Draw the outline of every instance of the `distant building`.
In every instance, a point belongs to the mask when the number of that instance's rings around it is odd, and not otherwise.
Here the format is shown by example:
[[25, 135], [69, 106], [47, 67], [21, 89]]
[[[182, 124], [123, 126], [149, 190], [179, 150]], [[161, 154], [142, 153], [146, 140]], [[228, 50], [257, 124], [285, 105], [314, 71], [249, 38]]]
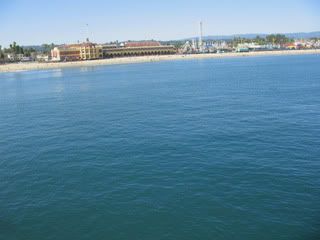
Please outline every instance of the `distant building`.
[[245, 52], [249, 52], [249, 48], [245, 47], [238, 47], [237, 49], [236, 47], [236, 52], [242, 53]]
[[20, 61], [23, 62], [29, 62], [34, 60], [32, 59], [34, 58], [25, 56], [21, 58]]
[[51, 55], [52, 61], [69, 61], [88, 60], [99, 59], [103, 57], [102, 46], [88, 41], [87, 42], [80, 44], [64, 45], [56, 47], [51, 51]]
[[295, 43], [286, 43], [288, 44], [284, 44], [284, 48], [287, 49], [292, 50], [297, 49], [297, 47]]
[[15, 59], [15, 54], [13, 54], [9, 53], [11, 54], [7, 54], [7, 59], [10, 61], [14, 61]]
[[177, 52], [174, 46], [161, 45], [159, 42], [153, 41], [129, 42], [118, 44], [97, 45], [88, 41], [81, 44], [63, 45], [56, 47], [51, 51], [51, 55], [52, 61], [68, 61], [87, 60], [118, 57], [133, 56], [156, 55], [163, 55], [174, 54]]
[[87, 43], [80, 44], [80, 59], [82, 60], [86, 60], [99, 59], [103, 57], [102, 48], [102, 47], [103, 46], [99, 45], [89, 42], [85, 42]]
[[51, 55], [52, 61], [75, 61], [80, 60], [80, 49], [78, 45], [61, 45], [63, 46], [56, 47], [52, 50], [51, 51]]
[[8, 54], [7, 55], [7, 59], [10, 61], [21, 61], [23, 59], [24, 55], [25, 54], [18, 54], [10, 53]]
[[159, 42], [155, 41], [143, 41], [139, 42], [127, 42], [123, 45], [126, 47], [130, 48], [145, 47], [159, 47], [162, 45]]
[[36, 55], [35, 59], [39, 62], [48, 62], [49, 60], [49, 56], [45, 54], [40, 54]]
[[107, 58], [120, 57], [135, 56], [156, 55], [166, 55], [178, 53], [174, 46], [162, 45], [158, 42], [154, 41], [142, 41], [140, 42], [126, 42], [126, 43], [110, 47], [110, 45], [106, 45], [102, 47], [103, 57]]

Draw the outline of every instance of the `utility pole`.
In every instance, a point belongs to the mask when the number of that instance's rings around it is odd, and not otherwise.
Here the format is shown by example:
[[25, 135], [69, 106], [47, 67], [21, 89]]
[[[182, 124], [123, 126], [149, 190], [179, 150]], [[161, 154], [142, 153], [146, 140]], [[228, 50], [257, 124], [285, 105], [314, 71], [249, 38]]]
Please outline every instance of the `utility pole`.
[[90, 36], [89, 26], [90, 25], [86, 24], [86, 42], [89, 42], [89, 34]]

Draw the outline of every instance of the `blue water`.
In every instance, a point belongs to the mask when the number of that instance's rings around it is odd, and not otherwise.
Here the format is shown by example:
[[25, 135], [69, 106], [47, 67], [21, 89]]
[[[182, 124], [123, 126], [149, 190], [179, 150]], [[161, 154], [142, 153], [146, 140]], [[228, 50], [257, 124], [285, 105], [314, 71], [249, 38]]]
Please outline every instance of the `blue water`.
[[320, 233], [320, 55], [303, 56], [256, 57], [166, 62], [0, 74], [0, 240], [99, 239], [162, 240], [249, 239], [266, 240], [319, 239]]

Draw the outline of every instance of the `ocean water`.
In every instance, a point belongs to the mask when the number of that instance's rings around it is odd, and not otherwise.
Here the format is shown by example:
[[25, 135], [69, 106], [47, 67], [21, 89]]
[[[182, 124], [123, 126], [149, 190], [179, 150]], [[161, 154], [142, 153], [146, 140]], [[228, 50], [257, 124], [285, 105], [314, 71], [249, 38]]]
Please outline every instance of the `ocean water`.
[[320, 55], [303, 56], [251, 57], [150, 63], [0, 74], [0, 240], [62, 240], [66, 239], [161, 240], [181, 239], [186, 240], [219, 240], [256, 239], [289, 240], [320, 239]]

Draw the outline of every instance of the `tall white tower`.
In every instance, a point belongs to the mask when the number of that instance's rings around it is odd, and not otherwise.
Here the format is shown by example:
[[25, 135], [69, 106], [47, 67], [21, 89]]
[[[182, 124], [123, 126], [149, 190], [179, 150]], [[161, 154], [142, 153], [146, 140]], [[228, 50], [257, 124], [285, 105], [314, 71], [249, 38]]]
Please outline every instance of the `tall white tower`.
[[199, 31], [200, 29], [199, 44], [199, 50], [202, 54], [203, 50], [203, 24], [201, 20], [200, 22], [200, 26], [198, 27], [200, 27]]

